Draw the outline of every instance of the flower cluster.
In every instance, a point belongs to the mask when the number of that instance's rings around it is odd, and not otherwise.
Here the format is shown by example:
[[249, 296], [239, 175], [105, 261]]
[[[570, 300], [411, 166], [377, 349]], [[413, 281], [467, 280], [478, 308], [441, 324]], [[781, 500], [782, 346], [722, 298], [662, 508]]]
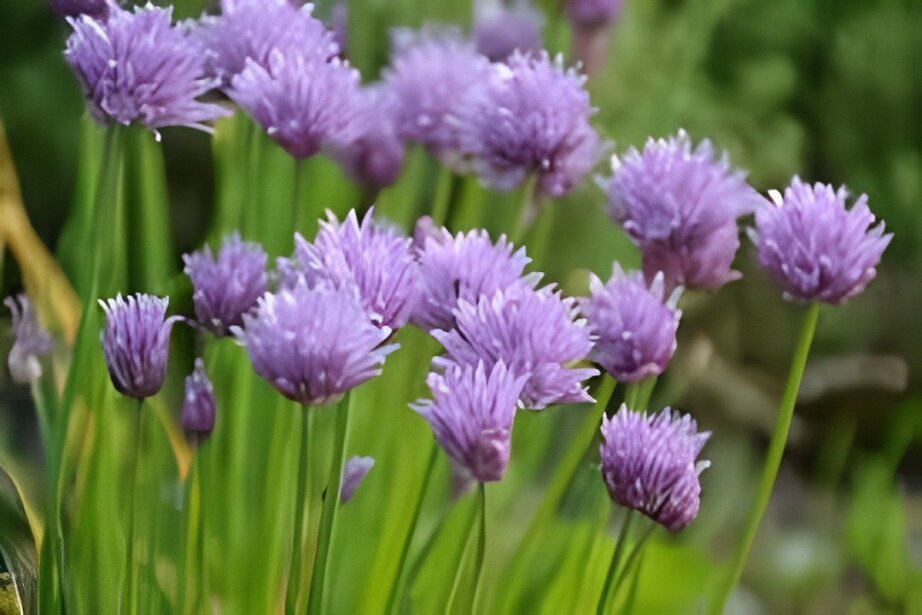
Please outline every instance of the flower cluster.
[[183, 402], [180, 420], [183, 429], [189, 438], [194, 442], [199, 443], [209, 436], [214, 428], [216, 413], [216, 405], [213, 387], [205, 371], [203, 359], [197, 358], [195, 363], [193, 372], [186, 378]]
[[539, 53], [543, 47], [540, 31], [544, 21], [541, 13], [524, 0], [520, 0], [507, 7], [496, 1], [478, 3], [475, 7], [475, 24], [473, 30], [473, 38], [477, 51], [493, 62], [504, 61], [517, 50], [523, 53]]
[[21, 384], [29, 384], [39, 379], [42, 374], [42, 367], [39, 359], [50, 352], [52, 348], [52, 340], [49, 334], [42, 329], [37, 320], [33, 305], [25, 294], [21, 294], [14, 297], [8, 297], [3, 301], [11, 313], [14, 342], [8, 356], [8, 366], [14, 382]]

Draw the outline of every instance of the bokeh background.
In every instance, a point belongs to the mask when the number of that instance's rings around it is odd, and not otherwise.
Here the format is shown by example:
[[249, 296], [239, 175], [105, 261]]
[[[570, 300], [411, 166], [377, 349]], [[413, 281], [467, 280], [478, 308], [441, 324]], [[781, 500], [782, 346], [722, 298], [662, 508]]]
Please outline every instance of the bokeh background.
[[[922, 2], [905, 0], [628, 0], [622, 18], [612, 31], [607, 62], [588, 82], [598, 112], [595, 124], [617, 151], [684, 128], [695, 138], [712, 138], [762, 191], [783, 188], [793, 176], [848, 186], [853, 193], [867, 192], [872, 208], [895, 234], [876, 278], [865, 294], [843, 308], [824, 308], [781, 474], [734, 607], [742, 612], [922, 612], [922, 233]], [[649, 559], [640, 591], [652, 611], [671, 612], [673, 596], [698, 591], [702, 552], [717, 563], [728, 554], [753, 495], [758, 468], [767, 443], [799, 321], [799, 308], [784, 303], [775, 287], [755, 266], [752, 247], [744, 241], [736, 266], [746, 277], [713, 295], [688, 298], [675, 362], [654, 395], [654, 406], [669, 404], [692, 410], [702, 426], [716, 432], [704, 455], [714, 462], [703, 478], [703, 508], [681, 547]], [[0, 109], [31, 223], [53, 251], [74, 199], [84, 101], [60, 54], [69, 28], [38, 0], [0, 1]], [[546, 213], [553, 240], [543, 265], [550, 278], [578, 290], [588, 268], [606, 276], [614, 257], [635, 265], [638, 257], [620, 231], [603, 216], [603, 193], [590, 181]], [[202, 242], [211, 218], [215, 182], [209, 138], [193, 131], [167, 129], [163, 135], [174, 244], [163, 248], [172, 260]], [[470, 1], [360, 0], [350, 3], [349, 57], [372, 80], [388, 56], [388, 28], [434, 21], [471, 22]], [[12, 386], [5, 372], [0, 376], [0, 443], [6, 455], [28, 465], [36, 455], [36, 430], [27, 390]], [[0, 294], [7, 295], [21, 288], [20, 273], [13, 259], [0, 257]], [[544, 35], [550, 50], [568, 51], [569, 33], [550, 18]], [[176, 2], [179, 16], [198, 15], [201, 1]], [[560, 14], [560, 1], [542, 2], [547, 14]], [[11, 340], [2, 325], [0, 348], [4, 354]]]

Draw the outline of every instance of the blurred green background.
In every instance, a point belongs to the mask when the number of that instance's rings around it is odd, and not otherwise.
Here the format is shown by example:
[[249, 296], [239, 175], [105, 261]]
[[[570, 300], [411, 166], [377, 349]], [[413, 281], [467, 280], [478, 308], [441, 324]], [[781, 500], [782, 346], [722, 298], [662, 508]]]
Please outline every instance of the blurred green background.
[[[877, 276], [866, 293], [843, 308], [824, 308], [779, 482], [733, 607], [745, 612], [922, 612], [922, 205], [922, 2], [908, 0], [629, 0], [622, 19], [613, 30], [608, 63], [588, 82], [598, 112], [594, 123], [617, 150], [684, 128], [696, 139], [707, 137], [726, 150], [759, 190], [782, 189], [795, 173], [807, 180], [846, 184], [853, 193], [867, 192], [873, 209], [895, 234]], [[799, 321], [798, 308], [788, 305], [755, 265], [751, 246], [744, 242], [736, 264], [746, 277], [714, 295], [688, 298], [675, 362], [653, 398], [692, 411], [702, 425], [716, 433], [704, 454], [714, 463], [703, 477], [702, 514], [686, 535], [689, 549], [650, 554], [640, 593], [652, 610], [671, 611], [666, 595], [694, 586], [700, 550], [719, 562], [726, 556], [749, 505]], [[73, 201], [83, 100], [61, 54], [68, 27], [37, 0], [0, 1], [0, 108], [30, 217], [42, 238], [53, 249]], [[550, 278], [579, 289], [582, 268], [607, 275], [613, 257], [636, 265], [637, 255], [602, 212], [603, 194], [590, 182], [550, 210], [543, 223], [553, 226], [552, 247], [541, 264]], [[215, 183], [209, 136], [189, 130], [167, 129], [163, 134], [174, 245], [163, 247], [174, 258], [202, 242], [210, 221]], [[387, 59], [387, 28], [436, 20], [469, 21], [470, 3], [450, 1], [362, 0], [351, 3], [349, 56], [370, 80]], [[34, 452], [35, 430], [27, 393], [3, 379], [0, 383], [0, 441], [25, 459]], [[550, 49], [567, 51], [569, 34], [551, 18], [545, 34]], [[20, 288], [19, 272], [11, 259], [4, 259], [0, 295]], [[183, 17], [199, 13], [195, 0], [186, 0], [176, 9]], [[560, 13], [558, 0], [543, 2], [547, 14]], [[0, 350], [8, 348], [8, 335], [1, 333]]]

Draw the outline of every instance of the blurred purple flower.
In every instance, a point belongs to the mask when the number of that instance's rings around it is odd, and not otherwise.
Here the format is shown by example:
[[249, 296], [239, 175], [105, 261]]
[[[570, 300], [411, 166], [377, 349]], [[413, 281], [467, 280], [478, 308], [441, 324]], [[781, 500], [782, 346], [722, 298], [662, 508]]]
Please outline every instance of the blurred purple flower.
[[884, 234], [885, 226], [883, 222], [875, 226], [876, 218], [867, 206], [867, 196], [862, 194], [850, 209], [846, 209], [847, 192], [844, 186], [835, 191], [834, 186], [817, 183], [812, 186], [795, 177], [783, 196], [773, 191], [772, 196], [776, 206], [767, 205], [756, 212], [756, 230], [750, 230], [750, 237], [757, 247], [759, 261], [784, 291], [785, 298], [796, 301], [816, 301], [836, 305], [842, 304], [861, 293], [876, 274], [876, 268], [884, 251], [892, 238], [892, 234]]
[[334, 154], [348, 175], [355, 181], [367, 189], [376, 190], [389, 186], [397, 180], [403, 165], [405, 153], [405, 147], [396, 130], [396, 108], [394, 101], [384, 87], [372, 87], [363, 89], [361, 96], [362, 111], [356, 138]]
[[233, 327], [232, 331], [248, 352], [255, 372], [287, 398], [305, 405], [322, 405], [335, 402], [346, 392], [381, 373], [386, 356], [397, 348], [396, 344], [381, 346], [391, 333], [390, 328], [373, 326], [353, 289], [309, 288], [302, 279], [292, 288], [284, 288], [275, 293], [267, 293], [261, 297], [254, 312], [243, 315], [244, 327]]
[[267, 287], [267, 276], [265, 271], [267, 255], [259, 244], [242, 241], [236, 232], [225, 237], [216, 259], [208, 245], [198, 251], [182, 256], [185, 266], [184, 271], [191, 280], [194, 290], [193, 299], [197, 320], [217, 335], [227, 335], [231, 326], [242, 324], [242, 315], [254, 306]]
[[566, 14], [568, 19], [573, 26], [580, 29], [591, 29], [604, 27], [619, 18], [624, 6], [624, 0], [566, 0]]
[[279, 259], [279, 271], [282, 277], [282, 284], [292, 287], [303, 277], [309, 287], [325, 284], [335, 288], [356, 289], [368, 316], [376, 325], [395, 330], [407, 323], [419, 298], [419, 266], [411, 250], [411, 240], [393, 228], [373, 219], [373, 208], [366, 215], [360, 225], [353, 209], [341, 224], [330, 211], [327, 221], [321, 222], [321, 227], [313, 243], [308, 242], [301, 235], [296, 235], [295, 256], [290, 259]]
[[444, 228], [424, 230], [431, 221], [427, 216], [417, 223], [418, 255], [420, 266], [421, 296], [412, 319], [413, 323], [427, 331], [437, 329], [450, 330], [456, 325], [454, 312], [460, 300], [475, 304], [480, 296], [492, 296], [496, 291], [505, 290], [515, 284], [522, 283], [534, 289], [542, 275], [534, 272], [525, 276], [524, 271], [530, 260], [526, 255], [524, 247], [516, 250], [503, 234], [494, 244], [485, 230], [479, 229], [453, 236]]
[[229, 96], [261, 126], [269, 136], [295, 158], [304, 159], [314, 155], [324, 147], [337, 148], [345, 147], [359, 136], [359, 119], [362, 109], [359, 93], [359, 73], [337, 57], [327, 61], [323, 57], [294, 53], [286, 54], [274, 48], [270, 53], [266, 67], [248, 58], [242, 71], [234, 76], [226, 90]]
[[203, 16], [193, 34], [204, 49], [209, 69], [227, 85], [233, 76], [243, 72], [248, 59], [266, 71], [271, 71], [271, 59], [274, 53], [281, 53], [286, 57], [293, 54], [317, 59], [323, 62], [331, 60], [341, 51], [333, 35], [319, 20], [312, 16], [313, 5], [309, 4], [303, 5], [286, 0], [221, 0], [221, 14], [217, 16]]
[[681, 130], [677, 136], [668, 139], [648, 140], [642, 152], [632, 147], [620, 160], [616, 157], [612, 161], [614, 173], [608, 186], [609, 214], [622, 227], [642, 252], [644, 273], [648, 281], [662, 270], [668, 290], [679, 285], [699, 289], [715, 289], [741, 276], [730, 268], [739, 245], [737, 218], [753, 211], [766, 201], [746, 183], [744, 173], [731, 167], [725, 154], [718, 159], [710, 142], [704, 139], [694, 150], [687, 134]]
[[496, 62], [505, 60], [517, 50], [523, 53], [536, 53], [542, 50], [541, 29], [544, 23], [543, 15], [526, 0], [519, 0], [511, 6], [505, 6], [496, 0], [486, 0], [475, 5], [475, 22], [473, 30], [473, 38], [478, 51], [492, 61]]
[[398, 33], [390, 67], [384, 72], [384, 83], [393, 93], [397, 102], [397, 132], [401, 139], [420, 142], [433, 154], [449, 158], [457, 153], [459, 142], [458, 128], [450, 119], [462, 98], [472, 89], [480, 86], [490, 72], [490, 62], [475, 50], [473, 44], [464, 40], [456, 30], [429, 28], [418, 34]]
[[110, 0], [49, 0], [50, 7], [58, 15], [64, 17], [77, 17], [84, 14], [99, 21], [105, 20], [108, 16], [111, 3]]
[[140, 400], [155, 395], [164, 383], [168, 356], [170, 335], [173, 325], [180, 317], [165, 318], [169, 300], [145, 294], [136, 294], [123, 298], [120, 293], [116, 298], [98, 302], [105, 312], [107, 321], [101, 336], [106, 365], [114, 386], [121, 394]]
[[593, 274], [590, 279], [591, 296], [581, 302], [582, 310], [596, 339], [591, 358], [620, 382], [633, 382], [661, 374], [668, 364], [676, 348], [676, 334], [681, 313], [676, 307], [680, 292], [678, 288], [666, 302], [663, 275], [659, 273], [648, 287], [639, 273], [625, 274], [616, 262], [610, 279], [605, 285]]
[[558, 197], [568, 192], [580, 182], [596, 163], [601, 153], [600, 140], [588, 121], [594, 112], [584, 85], [585, 79], [573, 69], [564, 69], [562, 55], [552, 59], [545, 52], [535, 55], [514, 54], [504, 63], [494, 64], [482, 87], [470, 92], [456, 112], [460, 135], [461, 152], [470, 157], [473, 169], [487, 185], [500, 190], [513, 190], [532, 174], [536, 173], [541, 191], [553, 197]]
[[19, 384], [29, 384], [39, 379], [42, 374], [42, 368], [39, 359], [50, 352], [52, 348], [52, 340], [50, 335], [42, 329], [37, 320], [34, 308], [28, 297], [24, 294], [20, 294], [15, 297], [11, 296], [4, 299], [4, 303], [9, 309], [11, 313], [11, 326], [14, 340], [8, 356], [8, 365], [13, 381]]
[[204, 368], [204, 361], [200, 358], [196, 358], [192, 373], [186, 377], [183, 403], [180, 422], [183, 429], [187, 436], [196, 443], [201, 443], [210, 435], [214, 428], [216, 412], [216, 405], [213, 387]]
[[707, 461], [695, 461], [711, 433], [697, 433], [697, 424], [690, 416], [674, 413], [668, 408], [653, 416], [632, 411], [623, 405], [612, 418], [604, 417], [601, 429], [603, 440], [600, 449], [603, 478], [611, 498], [618, 504], [639, 511], [673, 533], [686, 527], [697, 516], [700, 500], [699, 474], [711, 464]]
[[69, 19], [73, 32], [67, 42], [65, 57], [81, 83], [94, 118], [101, 124], [117, 123], [126, 125], [139, 123], [153, 130], [173, 125], [207, 129], [204, 123], [228, 114], [227, 110], [216, 104], [199, 102], [197, 98], [212, 89], [215, 83], [205, 77], [204, 61], [200, 49], [183, 28], [171, 26], [172, 9], [149, 6], [129, 12], [111, 4], [107, 21], [99, 21], [87, 15]]
[[344, 466], [341, 481], [339, 495], [341, 504], [344, 504], [351, 500], [357, 490], [376, 462], [373, 457], [353, 456], [347, 460]]
[[427, 380], [433, 399], [420, 401], [410, 406], [429, 423], [436, 439], [457, 468], [474, 480], [481, 482], [499, 481], [505, 473], [510, 455], [512, 426], [518, 400], [527, 376], [517, 376], [500, 360], [487, 372], [483, 362], [464, 366], [446, 364], [444, 374], [431, 373]]
[[591, 335], [584, 319], [576, 319], [576, 310], [573, 298], [563, 298], [551, 286], [535, 290], [524, 284], [518, 284], [488, 296], [481, 296], [476, 304], [461, 300], [455, 312], [456, 328], [449, 331], [435, 330], [431, 333], [445, 348], [447, 356], [434, 359], [436, 367], [447, 367], [454, 363], [471, 366], [483, 361], [489, 370], [501, 360], [513, 374], [528, 376], [521, 396], [522, 405], [528, 409], [539, 410], [554, 404], [592, 402], [583, 381], [598, 374], [594, 368], [567, 368], [570, 364], [583, 360], [592, 349]]

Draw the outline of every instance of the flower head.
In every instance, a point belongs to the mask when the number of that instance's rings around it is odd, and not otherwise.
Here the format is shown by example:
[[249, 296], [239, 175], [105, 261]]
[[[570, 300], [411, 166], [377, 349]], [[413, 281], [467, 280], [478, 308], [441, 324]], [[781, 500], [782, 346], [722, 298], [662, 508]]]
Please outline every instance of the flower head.
[[410, 406], [429, 423], [436, 439], [457, 468], [478, 482], [499, 481], [503, 476], [508, 464], [511, 446], [511, 433], [517, 402], [525, 382], [526, 376], [516, 376], [500, 359], [488, 371], [483, 362], [462, 366], [448, 363], [443, 374], [431, 373], [427, 380], [433, 399], [420, 401]]
[[401, 139], [419, 142], [435, 155], [450, 156], [458, 151], [459, 144], [459, 127], [450, 120], [460, 101], [466, 93], [479, 86], [491, 69], [489, 61], [455, 31], [429, 29], [417, 36], [405, 36], [405, 41], [397, 45], [384, 78], [385, 84], [393, 93], [397, 101], [396, 128]]
[[874, 226], [876, 219], [867, 204], [867, 196], [862, 194], [850, 209], [846, 209], [847, 191], [843, 186], [836, 190], [831, 186], [817, 183], [812, 186], [795, 177], [783, 196], [776, 192], [772, 194], [776, 207], [766, 206], [756, 211], [756, 229], [749, 233], [758, 250], [759, 261], [783, 290], [786, 298], [797, 301], [818, 301], [839, 306], [860, 293], [876, 275], [876, 268], [893, 234], [884, 234], [884, 222]]
[[243, 242], [237, 232], [226, 236], [216, 259], [209, 247], [183, 256], [184, 270], [191, 280], [194, 288], [193, 301], [198, 321], [217, 335], [227, 335], [231, 326], [242, 324], [242, 315], [254, 306], [267, 287], [267, 278], [265, 270], [267, 257], [262, 247], [254, 243]]
[[624, 0], [567, 0], [566, 7], [566, 14], [571, 24], [578, 28], [598, 28], [603, 27], [618, 19], [623, 9]]
[[[418, 255], [420, 266], [421, 296], [412, 320], [418, 326], [428, 331], [435, 329], [450, 330], [456, 325], [454, 312], [460, 300], [474, 304], [482, 295], [491, 296], [497, 291], [505, 290], [513, 285], [521, 283], [535, 287], [542, 276], [537, 273], [524, 275], [524, 271], [530, 260], [525, 254], [525, 248], [515, 249], [503, 234], [494, 244], [485, 230], [475, 230], [453, 236], [444, 228], [432, 229], [432, 234], [419, 240]], [[417, 226], [421, 238], [423, 234], [421, 226], [428, 224], [428, 219], [421, 219]]]
[[592, 400], [582, 382], [599, 373], [593, 368], [568, 368], [569, 364], [583, 360], [593, 348], [590, 333], [584, 319], [577, 319], [574, 299], [561, 297], [551, 286], [535, 290], [524, 284], [518, 284], [488, 296], [481, 296], [475, 304], [461, 300], [455, 312], [456, 328], [449, 331], [436, 330], [431, 333], [445, 348], [447, 356], [434, 358], [434, 365], [444, 367], [454, 363], [473, 366], [483, 361], [488, 370], [501, 361], [514, 374], [528, 376], [521, 395], [523, 407], [539, 410], [553, 404], [588, 402]]
[[600, 447], [603, 478], [611, 498], [620, 505], [639, 511], [672, 532], [676, 532], [687, 526], [696, 516], [699, 508], [700, 494], [699, 474], [711, 464], [707, 461], [695, 461], [711, 433], [697, 433], [697, 424], [690, 416], [673, 413], [668, 407], [656, 415], [647, 415], [632, 411], [623, 405], [612, 418], [604, 417], [601, 429], [603, 441]]
[[591, 296], [582, 301], [581, 308], [596, 339], [591, 358], [620, 382], [633, 382], [663, 373], [676, 348], [676, 334], [681, 313], [676, 307], [679, 290], [666, 301], [662, 274], [657, 275], [648, 287], [640, 274], [625, 274], [616, 262], [611, 279], [604, 285], [594, 274], [590, 280]]
[[63, 17], [77, 17], [84, 14], [101, 21], [107, 18], [111, 4], [110, 0], [50, 0], [49, 3], [53, 11], [57, 14]]
[[365, 88], [362, 92], [362, 111], [357, 137], [334, 154], [346, 172], [352, 179], [366, 188], [376, 190], [393, 184], [397, 179], [402, 168], [405, 154], [404, 142], [398, 137], [396, 127], [396, 109], [393, 99], [383, 87]]
[[369, 211], [360, 224], [353, 209], [341, 224], [329, 211], [328, 220], [321, 223], [321, 228], [312, 244], [299, 235], [296, 236], [295, 256], [291, 259], [280, 259], [279, 267], [284, 285], [293, 286], [302, 276], [309, 286], [326, 284], [336, 288], [357, 289], [362, 304], [374, 323], [392, 329], [400, 329], [409, 319], [419, 298], [419, 267], [410, 248], [412, 241], [394, 229], [373, 219], [373, 210]]
[[473, 36], [477, 51], [492, 61], [496, 62], [505, 60], [517, 50], [526, 53], [538, 53], [542, 48], [541, 30], [544, 21], [542, 14], [525, 0], [518, 1], [511, 6], [507, 7], [494, 0], [487, 0], [476, 5], [475, 24], [473, 30]]
[[265, 70], [270, 70], [270, 60], [273, 54], [280, 52], [284, 55], [299, 54], [326, 62], [338, 55], [339, 47], [330, 31], [312, 15], [313, 5], [300, 5], [290, 0], [221, 0], [221, 14], [217, 16], [204, 16], [194, 34], [204, 49], [210, 71], [228, 85], [233, 76], [242, 72], [248, 59]]
[[375, 461], [373, 457], [353, 456], [348, 459], [344, 466], [339, 491], [340, 502], [344, 504], [351, 500], [353, 496], [371, 469], [373, 468]]
[[510, 190], [518, 186], [531, 174], [537, 174], [540, 189], [550, 196], [559, 197], [577, 185], [596, 163], [601, 152], [600, 140], [588, 121], [594, 112], [584, 85], [585, 78], [572, 69], [564, 69], [562, 56], [551, 59], [546, 52], [529, 55], [515, 53], [503, 64], [494, 64], [482, 87], [468, 95], [457, 111], [457, 123], [461, 128], [461, 150], [471, 158], [473, 168], [485, 183], [497, 189]]
[[171, 25], [172, 9], [149, 6], [129, 12], [111, 3], [107, 20], [102, 21], [86, 14], [69, 19], [73, 32], [67, 42], [65, 57], [81, 83], [95, 119], [102, 124], [118, 123], [126, 125], [137, 123], [152, 129], [175, 125], [206, 129], [203, 123], [228, 114], [222, 106], [198, 101], [198, 97], [212, 89], [215, 84], [205, 77], [204, 60], [198, 46], [189, 36], [186, 30]]
[[281, 289], [276, 293], [267, 293], [258, 301], [255, 311], [243, 316], [244, 326], [231, 329], [249, 354], [254, 370], [285, 397], [302, 404], [321, 405], [335, 402], [347, 391], [380, 374], [386, 356], [396, 349], [397, 345], [380, 346], [390, 336], [390, 329], [372, 324], [352, 288], [333, 289], [322, 286], [311, 289], [300, 279], [294, 287]]
[[642, 252], [644, 273], [649, 282], [660, 271], [664, 273], [667, 289], [682, 285], [692, 288], [714, 289], [740, 276], [730, 268], [739, 244], [736, 218], [752, 211], [764, 202], [761, 196], [746, 183], [744, 174], [732, 168], [725, 157], [717, 158], [710, 142], [706, 140], [693, 149], [688, 135], [681, 130], [678, 135], [667, 140], [649, 140], [641, 152], [632, 147], [621, 159], [613, 158], [614, 174], [608, 186], [609, 214], [622, 227]]
[[304, 159], [314, 155], [324, 147], [339, 148], [351, 143], [358, 135], [360, 111], [358, 72], [337, 57], [327, 61], [322, 55], [310, 55], [296, 52], [286, 54], [276, 48], [270, 52], [266, 67], [247, 57], [243, 71], [233, 76], [226, 90], [229, 96], [261, 126], [269, 136], [295, 158]]
[[141, 400], [154, 395], [160, 390], [165, 378], [170, 336], [173, 325], [180, 317], [165, 318], [169, 300], [145, 294], [136, 294], [123, 298], [120, 294], [115, 298], [99, 302], [105, 312], [107, 321], [101, 337], [106, 364], [114, 387], [124, 395]]
[[193, 372], [186, 377], [183, 404], [181, 414], [181, 424], [184, 431], [189, 437], [197, 443], [204, 441], [214, 429], [216, 409], [213, 386], [204, 369], [204, 361], [200, 358], [196, 358]]
[[4, 302], [11, 312], [12, 330], [14, 337], [14, 341], [8, 357], [8, 365], [13, 381], [19, 384], [29, 384], [39, 379], [42, 374], [42, 369], [39, 359], [50, 352], [52, 348], [52, 340], [49, 334], [41, 328], [37, 320], [32, 303], [25, 294], [20, 294], [14, 297], [7, 297]]

